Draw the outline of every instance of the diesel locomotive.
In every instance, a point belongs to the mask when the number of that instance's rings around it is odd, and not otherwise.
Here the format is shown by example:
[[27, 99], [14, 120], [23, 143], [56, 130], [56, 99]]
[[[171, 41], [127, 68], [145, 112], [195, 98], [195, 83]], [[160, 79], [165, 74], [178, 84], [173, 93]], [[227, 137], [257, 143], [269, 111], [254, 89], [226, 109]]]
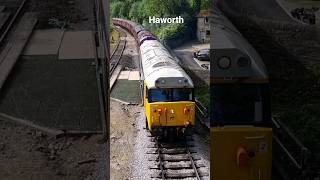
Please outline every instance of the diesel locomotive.
[[121, 27], [129, 31], [134, 36], [139, 47], [143, 77], [143, 101], [146, 118], [146, 127], [149, 131], [158, 136], [168, 136], [186, 134], [190, 134], [195, 123], [195, 110], [194, 87], [192, 80], [178, 64], [175, 59], [161, 42], [149, 31], [142, 26], [134, 22], [127, 20], [117, 18], [113, 18], [113, 24]]
[[211, 179], [216, 180], [271, 180], [272, 149], [272, 139], [271, 116], [269, 98], [269, 78], [264, 64], [260, 56], [228, 19], [217, 9], [213, 9], [211, 45], [211, 78], [210, 86], [211, 126], [210, 130], [211, 140], [211, 153], [210, 157]]

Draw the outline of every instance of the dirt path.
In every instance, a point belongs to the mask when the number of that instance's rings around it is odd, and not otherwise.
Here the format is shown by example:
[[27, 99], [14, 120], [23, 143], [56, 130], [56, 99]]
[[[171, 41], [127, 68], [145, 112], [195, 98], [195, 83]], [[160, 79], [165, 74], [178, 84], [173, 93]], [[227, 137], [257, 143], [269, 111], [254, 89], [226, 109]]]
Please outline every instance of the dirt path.
[[105, 144], [102, 140], [102, 136], [98, 135], [75, 137], [63, 137], [59, 138], [51, 137], [45, 135], [39, 131], [10, 122], [0, 121], [1, 136], [0, 137], [0, 179], [16, 180], [43, 179], [53, 180], [58, 179], [106, 179], [106, 151]]
[[137, 133], [137, 118], [140, 114], [142, 107], [122, 104], [122, 103], [112, 100], [111, 99], [110, 124], [110, 174], [111, 179], [118, 180], [130, 179], [132, 168], [131, 164], [134, 157], [133, 150], [135, 145], [135, 141]]

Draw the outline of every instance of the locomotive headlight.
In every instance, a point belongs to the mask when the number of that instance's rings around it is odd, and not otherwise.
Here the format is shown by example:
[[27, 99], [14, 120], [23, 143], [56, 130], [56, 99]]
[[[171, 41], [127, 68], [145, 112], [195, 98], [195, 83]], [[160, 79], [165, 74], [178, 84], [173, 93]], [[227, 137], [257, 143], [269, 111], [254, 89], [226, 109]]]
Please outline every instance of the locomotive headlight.
[[237, 62], [238, 66], [240, 67], [244, 67], [249, 65], [250, 63], [249, 59], [248, 59], [244, 57], [240, 57]]
[[218, 64], [219, 68], [224, 69], [228, 69], [231, 65], [231, 59], [228, 57], [222, 57], [218, 60]]

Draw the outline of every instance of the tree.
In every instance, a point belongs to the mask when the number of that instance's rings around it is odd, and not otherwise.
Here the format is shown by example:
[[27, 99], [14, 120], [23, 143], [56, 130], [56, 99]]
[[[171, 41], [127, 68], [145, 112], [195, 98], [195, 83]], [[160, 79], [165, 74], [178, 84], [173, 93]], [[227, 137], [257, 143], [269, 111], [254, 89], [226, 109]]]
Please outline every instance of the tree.
[[118, 2], [120, 1], [116, 2], [115, 2], [111, 4], [111, 17], [119, 17], [120, 13], [120, 9], [122, 8], [122, 2]]
[[210, 0], [202, 0], [201, 3], [201, 10], [206, 10], [210, 8], [210, 6], [211, 8], [213, 4], [211, 3], [214, 1]]
[[201, 0], [193, 0], [192, 8], [195, 14], [198, 14], [200, 12], [201, 6]]
[[120, 7], [120, 11], [119, 13], [120, 17], [128, 18], [129, 17], [129, 13], [130, 11], [131, 5], [128, 1], [124, 1], [122, 4], [121, 9]]
[[146, 18], [144, 13], [143, 4], [141, 1], [136, 1], [138, 2], [133, 3], [130, 10], [129, 15], [129, 19], [133, 20], [140, 23], [141, 25], [143, 21]]

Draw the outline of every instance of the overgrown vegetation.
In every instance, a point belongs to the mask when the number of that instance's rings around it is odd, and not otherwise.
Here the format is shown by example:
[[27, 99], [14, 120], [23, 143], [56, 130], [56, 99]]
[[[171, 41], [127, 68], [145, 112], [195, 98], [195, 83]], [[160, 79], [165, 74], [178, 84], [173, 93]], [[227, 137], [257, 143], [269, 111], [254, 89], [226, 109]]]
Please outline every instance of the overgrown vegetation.
[[[196, 15], [202, 10], [207, 10], [210, 6], [210, 0], [111, 0], [111, 17], [118, 17], [132, 20], [143, 25], [148, 28], [163, 41], [175, 39], [183, 39], [192, 37], [195, 33], [196, 23]], [[184, 18], [185, 22], [184, 24], [149, 24], [149, 16], [162, 17], [162, 18], [169, 17], [175, 17], [180, 16]]]
[[111, 36], [110, 37], [110, 44], [111, 50], [113, 50], [117, 44], [119, 40], [119, 36], [120, 36], [118, 31], [117, 31], [113, 28], [111, 27], [109, 30]]

